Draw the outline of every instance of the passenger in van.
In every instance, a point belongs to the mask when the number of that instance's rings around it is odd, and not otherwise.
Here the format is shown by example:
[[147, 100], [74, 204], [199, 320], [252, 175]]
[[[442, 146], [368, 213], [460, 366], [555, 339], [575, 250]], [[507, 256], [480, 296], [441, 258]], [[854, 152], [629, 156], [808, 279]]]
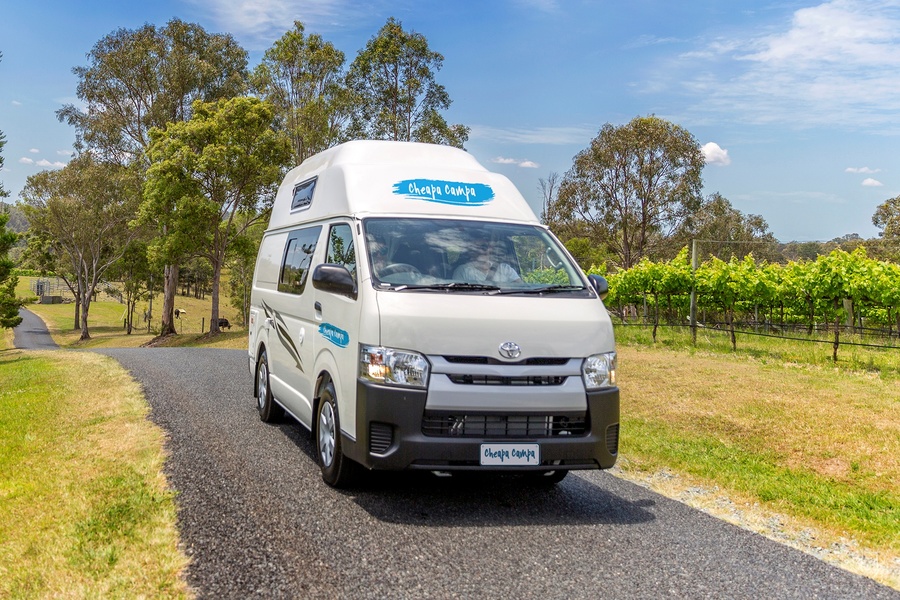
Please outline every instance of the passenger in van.
[[522, 281], [519, 273], [507, 262], [503, 260], [505, 253], [501, 243], [484, 240], [476, 243], [469, 261], [457, 267], [454, 271], [454, 279], [467, 282], [476, 283], [490, 282], [495, 283], [509, 283]]

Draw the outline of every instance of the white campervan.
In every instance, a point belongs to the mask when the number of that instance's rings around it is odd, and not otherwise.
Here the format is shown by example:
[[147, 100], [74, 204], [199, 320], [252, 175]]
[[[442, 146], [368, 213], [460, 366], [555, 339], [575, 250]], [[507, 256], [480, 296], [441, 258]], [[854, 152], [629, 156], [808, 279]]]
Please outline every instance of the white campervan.
[[449, 472], [464, 470], [518, 472], [537, 481], [556, 483], [572, 469], [610, 468], [616, 461], [619, 433], [619, 393], [615, 380], [616, 358], [612, 325], [601, 299], [608, 289], [603, 277], [586, 277], [558, 240], [541, 223], [509, 179], [486, 170], [467, 151], [445, 146], [405, 142], [353, 141], [315, 155], [288, 173], [278, 192], [258, 256], [253, 282], [249, 327], [249, 365], [261, 420], [269, 422], [287, 412], [312, 432], [325, 482], [337, 486], [347, 484], [355, 468]]

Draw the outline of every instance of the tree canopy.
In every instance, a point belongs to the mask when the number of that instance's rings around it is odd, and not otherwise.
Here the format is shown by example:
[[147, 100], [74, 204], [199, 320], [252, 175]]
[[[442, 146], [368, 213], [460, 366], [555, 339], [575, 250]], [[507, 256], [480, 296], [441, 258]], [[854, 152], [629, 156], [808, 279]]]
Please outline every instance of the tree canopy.
[[261, 62], [253, 72], [251, 80], [254, 89], [275, 107], [277, 125], [290, 136], [294, 164], [299, 164], [306, 158], [330, 147], [340, 141], [348, 111], [347, 93], [343, 80], [344, 54], [317, 34], [306, 35], [304, 25], [295, 20], [293, 29], [288, 31], [265, 52]]
[[350, 137], [360, 138], [415, 141], [450, 145], [462, 148], [468, 138], [469, 128], [462, 125], [449, 125], [440, 113], [451, 105], [450, 97], [444, 87], [436, 82], [434, 74], [442, 68], [443, 56], [429, 48], [427, 40], [422, 34], [404, 31], [400, 21], [390, 18], [376, 35], [368, 41], [351, 65], [347, 78], [347, 85], [352, 95], [353, 111], [350, 126]]
[[271, 129], [274, 110], [269, 103], [250, 97], [238, 97], [213, 103], [195, 102], [190, 120], [171, 124], [165, 129], [151, 129], [150, 163], [145, 188], [145, 200], [141, 208], [142, 220], [165, 224], [165, 230], [154, 244], [159, 245], [178, 245], [183, 256], [191, 254], [207, 258], [213, 269], [211, 331], [218, 331], [219, 284], [228, 246], [270, 208], [284, 167], [291, 158], [288, 136]]
[[654, 116], [636, 118], [621, 127], [605, 124], [589, 147], [576, 155], [573, 166], [565, 175], [560, 185], [556, 199], [548, 208], [548, 220], [553, 226], [569, 232], [569, 237], [586, 237], [599, 246], [608, 248], [620, 268], [630, 268], [645, 256], [653, 258], [665, 241], [675, 235], [686, 221], [701, 206], [701, 173], [704, 163], [699, 143], [686, 129]]
[[72, 104], [66, 105], [56, 113], [58, 117], [76, 128], [78, 146], [85, 146], [110, 161], [124, 163], [142, 159], [149, 144], [148, 130], [188, 118], [192, 102], [197, 99], [208, 101], [240, 94], [246, 90], [247, 52], [228, 34], [210, 34], [197, 24], [172, 19], [162, 29], [150, 23], [134, 30], [121, 28], [99, 40], [88, 54], [89, 66], [74, 67], [73, 72], [78, 77], [77, 96], [84, 104], [84, 108]]
[[81, 311], [80, 318], [81, 340], [90, 339], [88, 319], [91, 300], [104, 273], [121, 257], [134, 233], [127, 225], [135, 216], [139, 195], [138, 177], [135, 170], [97, 160], [92, 154], [81, 154], [60, 171], [44, 171], [29, 177], [22, 193], [26, 214], [31, 225], [31, 234], [44, 242], [46, 248], [77, 282], [76, 288]]
[[13, 262], [8, 258], [9, 251], [16, 242], [18, 237], [15, 233], [6, 229], [6, 224], [9, 218], [8, 214], [0, 213], [0, 328], [11, 328], [16, 326], [23, 320], [18, 315], [18, 310], [22, 303], [16, 299], [15, 288], [18, 282], [18, 278], [12, 275]]

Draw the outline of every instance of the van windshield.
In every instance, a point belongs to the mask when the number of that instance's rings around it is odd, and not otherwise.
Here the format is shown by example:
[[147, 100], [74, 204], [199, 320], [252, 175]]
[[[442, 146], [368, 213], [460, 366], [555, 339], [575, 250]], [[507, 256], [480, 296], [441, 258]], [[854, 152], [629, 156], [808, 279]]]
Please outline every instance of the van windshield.
[[506, 294], [560, 294], [584, 297], [592, 295], [578, 266], [572, 262], [561, 248], [558, 241], [543, 228], [529, 225], [427, 218], [368, 218], [363, 221], [365, 243], [373, 285], [378, 289], [406, 291]]

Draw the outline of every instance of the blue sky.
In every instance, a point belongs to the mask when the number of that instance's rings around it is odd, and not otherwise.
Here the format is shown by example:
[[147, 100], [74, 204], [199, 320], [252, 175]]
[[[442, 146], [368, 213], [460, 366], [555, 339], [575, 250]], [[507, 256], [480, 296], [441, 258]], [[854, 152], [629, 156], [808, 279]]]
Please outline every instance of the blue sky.
[[28, 176], [46, 168], [59, 168], [69, 160], [74, 132], [55, 118], [55, 111], [65, 103], [77, 103], [72, 67], [87, 65], [86, 55], [99, 39], [119, 28], [135, 29], [146, 23], [162, 25], [174, 17], [200, 24], [210, 32], [229, 32], [250, 54], [250, 67], [297, 19], [344, 51], [348, 64], [391, 15], [428, 39], [430, 47], [445, 57], [437, 78], [453, 99], [447, 120], [472, 128], [467, 148], [484, 166], [509, 176], [539, 213], [539, 180], [554, 172], [564, 174], [605, 123], [620, 125], [639, 115], [654, 114], [687, 128], [705, 149], [704, 194], [720, 193], [742, 212], [762, 215], [779, 241], [827, 240], [850, 233], [873, 238], [878, 232], [870, 220], [878, 204], [900, 194], [900, 1], [699, 0], [414, 0], [361, 2], [357, 0], [160, 0], [148, 2], [46, 0], [42, 2], [3, 0], [0, 11], [0, 128], [7, 136], [1, 180], [15, 201]]

